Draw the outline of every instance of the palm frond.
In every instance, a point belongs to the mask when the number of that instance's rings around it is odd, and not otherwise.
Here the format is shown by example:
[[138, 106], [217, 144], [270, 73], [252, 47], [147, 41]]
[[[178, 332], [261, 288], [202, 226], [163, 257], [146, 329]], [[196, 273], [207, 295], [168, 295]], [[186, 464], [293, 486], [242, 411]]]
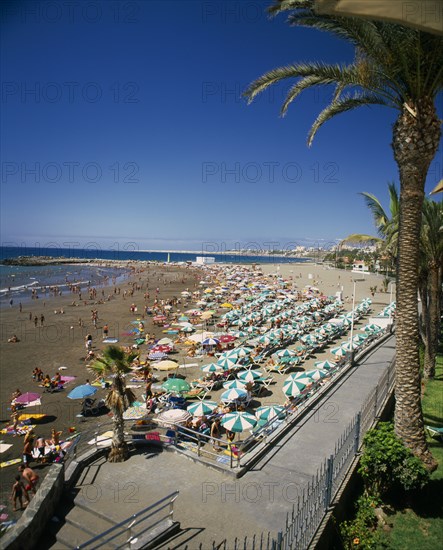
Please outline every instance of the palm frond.
[[342, 96], [339, 100], [328, 105], [318, 116], [311, 128], [308, 134], [308, 145], [311, 146], [315, 135], [323, 124], [338, 114], [357, 108], [364, 105], [367, 106], [373, 104], [382, 105], [386, 105], [385, 101], [376, 95], [361, 93], [356, 93], [352, 96]]

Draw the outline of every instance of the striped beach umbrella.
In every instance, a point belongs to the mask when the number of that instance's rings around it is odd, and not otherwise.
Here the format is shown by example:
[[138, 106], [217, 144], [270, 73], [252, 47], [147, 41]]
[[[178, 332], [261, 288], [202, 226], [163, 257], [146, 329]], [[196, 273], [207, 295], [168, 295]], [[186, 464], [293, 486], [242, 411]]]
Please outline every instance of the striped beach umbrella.
[[187, 407], [187, 411], [194, 416], [205, 416], [210, 414], [217, 408], [218, 404], [212, 401], [199, 401], [191, 404]]
[[330, 361], [326, 361], [318, 361], [314, 363], [314, 366], [319, 369], [326, 370], [330, 370], [335, 368], [336, 366], [336, 364]]
[[219, 342], [220, 341], [216, 338], [211, 337], [203, 340], [202, 343], [203, 346], [216, 346]]
[[237, 388], [231, 388], [233, 389], [229, 389], [222, 393], [220, 398], [222, 402], [233, 402], [233, 401], [245, 399], [247, 396], [247, 391], [243, 389]]
[[284, 407], [280, 405], [270, 405], [266, 406], [261, 406], [255, 411], [255, 415], [258, 420], [266, 421], [266, 422], [274, 418], [283, 418], [286, 414]]
[[224, 358], [220, 357], [217, 362], [217, 364], [221, 366], [224, 370], [229, 370], [235, 368], [240, 366], [238, 365], [237, 364], [237, 358], [232, 357], [232, 358], [228, 357], [224, 357]]
[[294, 380], [303, 384], [307, 385], [312, 384], [312, 380], [309, 376], [308, 378], [306, 371], [300, 371], [302, 372], [295, 373], [291, 373], [288, 377], [285, 382], [289, 381], [290, 380]]
[[374, 333], [378, 332], [383, 329], [378, 325], [373, 323], [369, 323], [361, 329], [368, 333]]
[[257, 424], [257, 420], [254, 415], [246, 412], [236, 412], [232, 413], [228, 413], [223, 416], [221, 420], [222, 426], [227, 430], [238, 433], [251, 429]]
[[208, 373], [217, 372], [221, 372], [225, 369], [222, 366], [216, 363], [210, 363], [210, 364], [202, 366], [201, 369], [203, 372]]
[[253, 381], [263, 377], [263, 373], [261, 371], [257, 370], [249, 369], [250, 370], [246, 370], [238, 372], [237, 377], [240, 380], [246, 382], [253, 382]]
[[321, 380], [327, 376], [327, 372], [320, 369], [314, 369], [305, 372], [305, 375], [315, 381]]
[[276, 355], [280, 358], [288, 358], [296, 356], [296, 354], [294, 351], [287, 349], [283, 349], [278, 351], [277, 350]]
[[223, 388], [228, 389], [240, 389], [245, 390], [245, 389], [247, 382], [245, 381], [240, 380], [236, 379], [237, 380], [230, 380], [223, 383]]
[[285, 381], [285, 382], [283, 386], [283, 392], [288, 396], [294, 397], [299, 396], [302, 392], [307, 386], [307, 385], [296, 380], [290, 379], [290, 378]]

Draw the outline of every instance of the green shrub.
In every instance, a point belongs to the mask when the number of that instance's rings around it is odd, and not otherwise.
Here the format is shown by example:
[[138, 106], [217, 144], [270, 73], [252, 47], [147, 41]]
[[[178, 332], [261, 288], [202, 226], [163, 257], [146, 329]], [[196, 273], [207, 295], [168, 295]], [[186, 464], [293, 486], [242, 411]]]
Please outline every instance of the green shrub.
[[381, 534], [377, 529], [377, 518], [374, 511], [379, 503], [378, 499], [368, 496], [361, 496], [356, 503], [356, 515], [354, 520], [340, 523], [340, 532], [344, 548], [349, 549], [370, 550], [384, 548], [382, 541]]
[[412, 453], [395, 434], [393, 424], [389, 422], [379, 423], [377, 428], [368, 431], [364, 439], [364, 451], [360, 460], [359, 473], [362, 475], [367, 493], [378, 497], [393, 489], [400, 488], [407, 491], [422, 488], [429, 480], [429, 474], [419, 459], [415, 457]]

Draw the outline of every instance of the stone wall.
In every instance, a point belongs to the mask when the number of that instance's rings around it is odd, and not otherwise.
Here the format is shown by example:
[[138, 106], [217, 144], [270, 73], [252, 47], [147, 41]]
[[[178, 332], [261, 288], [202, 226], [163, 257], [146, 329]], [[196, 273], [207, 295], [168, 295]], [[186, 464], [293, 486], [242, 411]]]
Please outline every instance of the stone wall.
[[53, 516], [61, 498], [64, 487], [64, 468], [63, 464], [53, 464], [38, 488], [30, 503], [17, 523], [9, 529], [1, 540], [1, 548], [4, 550], [31, 550], [39, 539], [46, 527], [47, 523]]

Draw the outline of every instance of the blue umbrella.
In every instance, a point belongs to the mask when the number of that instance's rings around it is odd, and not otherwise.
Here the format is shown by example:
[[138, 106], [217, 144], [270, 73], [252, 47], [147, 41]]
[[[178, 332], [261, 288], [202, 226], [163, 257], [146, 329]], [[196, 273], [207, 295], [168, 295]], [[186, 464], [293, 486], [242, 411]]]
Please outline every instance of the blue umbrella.
[[67, 396], [68, 398], [73, 399], [83, 399], [91, 395], [95, 394], [98, 390], [98, 388], [90, 385], [84, 384], [86, 385], [82, 385], [78, 386], [71, 391]]

